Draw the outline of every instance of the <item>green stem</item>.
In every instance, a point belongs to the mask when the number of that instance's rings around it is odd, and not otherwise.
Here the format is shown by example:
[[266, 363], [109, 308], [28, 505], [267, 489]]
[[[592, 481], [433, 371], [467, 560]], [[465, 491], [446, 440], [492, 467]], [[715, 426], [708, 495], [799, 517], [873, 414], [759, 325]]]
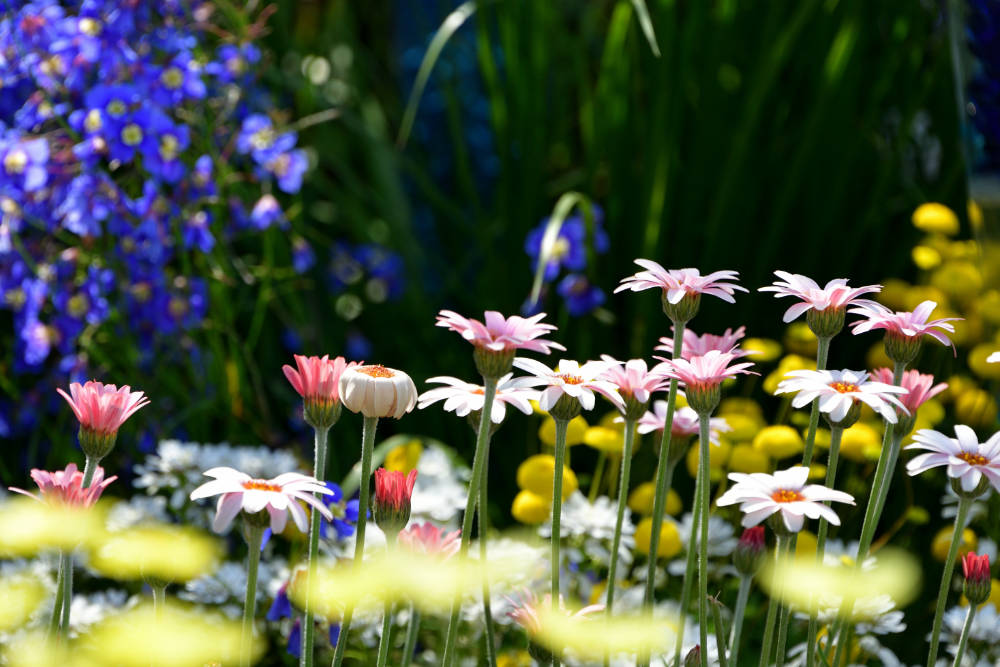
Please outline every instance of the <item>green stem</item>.
[[680, 601], [680, 610], [678, 624], [678, 633], [675, 646], [674, 665], [681, 665], [681, 654], [688, 608], [692, 589], [695, 579], [695, 569], [697, 564], [695, 543], [698, 538], [700, 526], [701, 507], [698, 501], [699, 496], [696, 479], [695, 501], [692, 510], [692, 519], [686, 557], [686, 564], [684, 577], [682, 581], [682, 589]]
[[602, 480], [604, 470], [607, 460], [607, 454], [604, 450], [600, 450], [596, 464], [595, 471], [588, 489], [588, 500], [592, 505], [597, 498]]
[[73, 569], [72, 550], [65, 553], [63, 585], [63, 600], [60, 619], [59, 634], [65, 640], [69, 638], [70, 621], [73, 584]]
[[409, 667], [411, 661], [414, 653], [420, 625], [420, 616], [419, 612], [411, 601], [409, 609], [409, 621], [407, 633], [401, 661], [401, 667]]
[[[466, 507], [463, 520], [459, 555], [462, 559], [467, 555], [472, 531], [472, 524], [479, 495], [479, 487], [486, 466], [487, 442], [489, 435], [491, 416], [498, 378], [484, 378], [484, 406], [481, 414], [473, 463], [472, 475], [470, 480]], [[457, 599], [452, 602], [442, 661], [443, 667], [449, 667], [454, 661], [461, 600]]]
[[963, 537], [967, 516], [972, 504], [972, 499], [964, 495], [960, 496], [951, 543], [947, 557], [939, 590], [935, 615], [931, 633], [931, 639], [928, 657], [928, 667], [933, 667], [937, 658], [939, 641], [942, 622], [956, 558]]
[[701, 653], [701, 667], [708, 667], [708, 563], [708, 546], [710, 503], [709, 498], [710, 481], [709, 477], [710, 459], [709, 449], [710, 443], [710, 413], [706, 412], [699, 415], [700, 431], [699, 440], [698, 501], [701, 505], [698, 568], [699, 600], [699, 628], [701, 645], [704, 649]]
[[[834, 489], [839, 455], [839, 451], [844, 428], [832, 426], [827, 471], [825, 483], [827, 488]], [[815, 663], [816, 637], [818, 626], [817, 610], [810, 604], [810, 615], [808, 628], [806, 652], [806, 667], [813, 667]], [[820, 518], [817, 539], [816, 560], [819, 565], [823, 564], [828, 527], [826, 519]], [[823, 504], [829, 505], [829, 501]]]
[[[312, 667], [314, 659], [315, 632], [314, 613], [311, 607], [309, 579], [317, 562], [321, 522], [321, 514], [313, 509], [311, 513], [311, 523], [308, 544], [306, 593], [305, 602], [305, 611], [303, 615], [299, 665], [303, 667]], [[328, 429], [324, 428], [315, 428], [314, 433], [314, 477], [322, 484], [325, 478], [327, 449]], [[315, 494], [317, 498], [321, 499], [321, 494]]]
[[[382, 630], [379, 645], [376, 667], [385, 667], [387, 663], [389, 654], [391, 647], [391, 637], [392, 611], [393, 603], [391, 599], [387, 599], [384, 603]], [[390, 531], [386, 536], [386, 551], [391, 552], [395, 547], [397, 536]]]
[[[365, 417], [363, 424], [358, 519], [356, 533], [356, 542], [353, 562], [356, 567], [360, 565], [363, 559], [366, 527], [369, 508], [373, 450], [378, 417]], [[338, 667], [342, 664], [353, 614], [353, 606], [348, 606], [345, 611], [332, 665]]]
[[967, 615], [959, 641], [956, 654], [953, 663], [953, 667], [959, 667], [961, 666], [971, 627], [977, 610], [977, 604], [970, 603]]
[[[726, 641], [727, 635], [721, 614], [721, 603], [713, 598], [710, 602], [706, 597], [706, 600], [711, 608], [717, 643], [718, 661], [719, 667], [728, 667], [728, 661], [726, 656], [727, 650]], [[703, 654], [708, 652], [705, 650]]]
[[[488, 431], [484, 446], [483, 458], [484, 462], [480, 483], [478, 509], [477, 507], [479, 537], [480, 563], [484, 565], [487, 561], [488, 532], [489, 528], [487, 496], [488, 482], [488, 464], [489, 458], [490, 436]], [[483, 573], [483, 588], [484, 628], [487, 662], [490, 667], [496, 667], [496, 652], [494, 634], [494, 625], [491, 606], [491, 587], [484, 568]]]
[[67, 558], [66, 552], [60, 552], [57, 575], [55, 599], [48, 632], [49, 639], [57, 635], [61, 627], [64, 589], [65, 565]]
[[[819, 406], [819, 398], [813, 400], [810, 413], [810, 417], [807, 434], [804, 447], [803, 460], [802, 466], [808, 467], [811, 463], [813, 455], [816, 434], [818, 426], [820, 413]], [[818, 338], [817, 359], [817, 370], [821, 371], [826, 369], [828, 355], [831, 339], [830, 337]]]
[[[769, 602], [764, 633], [762, 650], [759, 663], [760, 667], [768, 667], [774, 640], [777, 613], [780, 606], [780, 601], [775, 587], [772, 591], [773, 594]], [[777, 538], [777, 546], [775, 555], [776, 561], [780, 565], [781, 561], [787, 556], [790, 544], [790, 537], [778, 535]]]
[[748, 575], [741, 575], [739, 589], [734, 614], [734, 623], [732, 633], [730, 652], [730, 661], [735, 666], [739, 665], [738, 660], [742, 629], [747, 604], [752, 581], [752, 577]]
[[251, 652], [256, 604], [256, 592], [263, 527], [251, 524], [248, 520], [246, 528], [246, 539], [248, 547], [248, 561], [247, 580], [243, 614], [239, 664], [243, 667], [249, 666], [251, 661]]
[[[673, 466], [669, 465], [671, 456], [672, 427], [675, 411], [678, 383], [676, 379], [671, 379], [668, 391], [664, 428], [662, 433], [657, 467], [653, 508], [651, 517], [653, 526], [661, 526], [664, 517], [666, 502], [672, 480]], [[652, 530], [650, 540], [650, 557], [647, 569], [647, 577], [644, 595], [644, 606], [647, 610], [652, 608], [655, 584], [656, 557], [651, 555], [658, 553], [659, 531]], [[686, 324], [674, 322], [673, 356], [675, 360], [680, 357], [683, 344], [683, 334]], [[648, 658], [644, 661], [648, 665]]]
[[561, 560], [560, 555], [561, 533], [561, 518], [563, 478], [568, 421], [564, 419], [555, 419], [555, 453], [553, 485], [551, 529], [551, 586], [552, 604], [558, 608], [560, 596], [560, 580]]
[[99, 463], [97, 459], [87, 456], [85, 460], [85, 466], [82, 479], [81, 488], [88, 489], [90, 486]]
[[154, 614], [157, 619], [161, 619], [165, 603], [166, 584], [151, 584], [152, 595], [153, 599], [153, 606]]
[[[608, 615], [612, 616], [622, 529], [627, 500], [635, 432], [637, 423], [635, 419], [626, 419], [620, 481], [619, 486], [617, 514], [611, 554], [611, 558], [607, 586], [607, 595], [606, 606]], [[652, 560], [656, 561], [656, 553], [651, 551], [649, 555]], [[652, 532], [657, 532], [655, 527]]]

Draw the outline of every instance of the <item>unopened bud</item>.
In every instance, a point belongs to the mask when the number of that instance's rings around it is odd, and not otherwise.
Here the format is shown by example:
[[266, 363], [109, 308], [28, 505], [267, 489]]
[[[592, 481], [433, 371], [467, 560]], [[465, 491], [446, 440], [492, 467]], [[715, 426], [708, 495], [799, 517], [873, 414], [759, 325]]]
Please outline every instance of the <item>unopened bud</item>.
[[745, 529], [733, 554], [733, 562], [738, 571], [745, 576], [753, 576], [758, 572], [764, 561], [766, 551], [765, 532], [763, 525], [759, 525]]
[[373, 512], [375, 522], [384, 533], [391, 538], [395, 538], [406, 526], [409, 520], [411, 509], [411, 498], [417, 472], [412, 469], [407, 476], [398, 471], [390, 471], [380, 467], [375, 473], [375, 496]]
[[844, 306], [838, 307], [831, 306], [823, 310], [819, 310], [811, 309], [807, 311], [806, 318], [807, 323], [811, 331], [819, 338], [832, 338], [841, 331], [844, 325], [846, 308]]
[[991, 580], [989, 558], [986, 554], [979, 556], [973, 553], [967, 553], [962, 560], [963, 571], [965, 576], [964, 591], [965, 595], [972, 604], [980, 604], [989, 599], [991, 591]]
[[686, 655], [683, 662], [684, 667], [699, 667], [701, 662], [701, 654], [702, 650], [700, 645], [695, 645]]

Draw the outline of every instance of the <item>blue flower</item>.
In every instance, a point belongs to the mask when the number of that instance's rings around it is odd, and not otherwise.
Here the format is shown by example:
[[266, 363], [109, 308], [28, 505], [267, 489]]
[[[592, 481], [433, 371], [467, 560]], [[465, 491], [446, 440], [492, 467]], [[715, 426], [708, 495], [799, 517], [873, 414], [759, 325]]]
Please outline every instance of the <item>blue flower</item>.
[[249, 217], [249, 222], [253, 228], [260, 230], [266, 229], [275, 224], [283, 226], [286, 221], [281, 208], [277, 200], [271, 195], [265, 194], [257, 201], [252, 210]]
[[304, 238], [296, 236], [292, 240], [292, 259], [293, 267], [296, 273], [303, 274], [310, 270], [316, 264], [316, 257], [310, 245]]
[[280, 587], [276, 596], [272, 604], [266, 614], [266, 619], [270, 621], [277, 621], [283, 618], [291, 618], [293, 614], [292, 606], [287, 594], [288, 582]]
[[215, 244], [215, 239], [209, 228], [212, 220], [211, 215], [206, 211], [202, 210], [198, 210], [188, 217], [182, 232], [182, 238], [186, 249], [198, 248], [202, 253], [210, 253]]
[[[583, 216], [578, 214], [568, 217], [563, 223], [547, 257], [543, 277], [547, 282], [555, 279], [563, 266], [571, 271], [578, 272], [586, 268], [587, 258], [587, 228]], [[535, 228], [529, 232], [525, 242], [525, 252], [530, 256], [533, 272], [540, 261], [541, 244], [549, 221], [547, 217]], [[601, 226], [604, 214], [596, 205], [594, 209], [593, 244], [593, 251], [597, 253], [605, 253], [609, 246], [608, 236]]]
[[46, 185], [48, 178], [47, 164], [49, 157], [49, 149], [47, 141], [43, 139], [25, 140], [16, 139], [9, 142], [5, 142], [0, 149], [0, 188], [13, 194], [18, 190], [28, 193], [38, 191]]
[[330, 528], [334, 530], [338, 539], [344, 539], [354, 534], [358, 516], [358, 499], [353, 499], [344, 503], [342, 490], [337, 484], [328, 481], [324, 484], [333, 493], [323, 497], [323, 501], [333, 514], [333, 520], [328, 522], [325, 518], [321, 521], [320, 532], [321, 537], [326, 538], [331, 535]]
[[559, 283], [557, 291], [564, 299], [568, 312], [573, 316], [581, 316], [589, 313], [603, 304], [606, 298], [604, 292], [599, 288], [591, 284], [583, 274], [568, 274]]

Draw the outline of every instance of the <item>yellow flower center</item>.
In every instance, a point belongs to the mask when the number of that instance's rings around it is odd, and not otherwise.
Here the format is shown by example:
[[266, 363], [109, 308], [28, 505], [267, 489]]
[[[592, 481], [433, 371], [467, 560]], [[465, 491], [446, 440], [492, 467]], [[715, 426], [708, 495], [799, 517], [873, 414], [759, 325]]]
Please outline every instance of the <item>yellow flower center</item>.
[[795, 502], [805, 500], [805, 497], [800, 493], [798, 491], [786, 489], [779, 489], [773, 493], [771, 497], [775, 502], [784, 503]]
[[272, 484], [264, 480], [252, 479], [242, 483], [243, 487], [248, 490], [256, 490], [276, 492], [280, 493], [282, 490], [280, 486], [275, 484]]
[[960, 459], [971, 465], [986, 465], [990, 462], [985, 456], [978, 454], [967, 452], [961, 452], [955, 456]]
[[93, 133], [99, 131], [103, 124], [100, 110], [96, 109], [92, 109], [87, 114], [84, 121], [84, 126], [87, 131]]
[[846, 393], [857, 392], [859, 389], [858, 385], [852, 383], [840, 382], [835, 382], [828, 385], [836, 391], [840, 393]]
[[167, 88], [174, 89], [178, 88], [182, 85], [184, 78], [183, 73], [178, 67], [172, 67], [165, 69], [161, 76], [161, 80]]
[[160, 147], [160, 153], [163, 159], [169, 161], [175, 159], [177, 156], [179, 147], [179, 143], [176, 137], [170, 134], [166, 134], [161, 138]]
[[370, 366], [363, 366], [356, 369], [359, 372], [374, 378], [390, 378], [395, 376], [393, 371], [381, 365], [372, 365]]
[[11, 174], [19, 174], [24, 171], [28, 163], [28, 155], [22, 150], [16, 149], [5, 155], [4, 162], [4, 167], [7, 172]]
[[139, 145], [143, 138], [143, 133], [141, 128], [135, 123], [130, 123], [123, 128], [121, 132], [121, 137], [124, 144], [131, 146]]
[[583, 383], [584, 381], [582, 377], [568, 374], [560, 374], [556, 376], [561, 379], [564, 383], [572, 385], [577, 385]]

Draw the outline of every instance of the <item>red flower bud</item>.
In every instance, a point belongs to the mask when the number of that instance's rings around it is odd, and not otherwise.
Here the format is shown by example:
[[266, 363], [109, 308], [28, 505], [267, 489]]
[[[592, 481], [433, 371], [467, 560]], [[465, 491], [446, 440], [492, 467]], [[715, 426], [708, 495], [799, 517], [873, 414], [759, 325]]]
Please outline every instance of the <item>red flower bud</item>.
[[384, 468], [380, 468], [375, 471], [375, 485], [374, 516], [377, 525], [389, 536], [394, 537], [405, 528], [410, 516], [411, 504], [411, 498], [417, 474], [417, 470], [412, 470], [407, 476], [398, 471], [389, 471]]
[[989, 599], [991, 590], [991, 580], [989, 558], [986, 554], [979, 556], [973, 553], [968, 553], [962, 558], [962, 563], [965, 580], [964, 591], [967, 598], [974, 604], [980, 604]]
[[734, 564], [741, 574], [751, 576], [755, 574], [761, 567], [766, 549], [764, 525], [760, 525], [745, 529], [733, 554], [733, 560]]

